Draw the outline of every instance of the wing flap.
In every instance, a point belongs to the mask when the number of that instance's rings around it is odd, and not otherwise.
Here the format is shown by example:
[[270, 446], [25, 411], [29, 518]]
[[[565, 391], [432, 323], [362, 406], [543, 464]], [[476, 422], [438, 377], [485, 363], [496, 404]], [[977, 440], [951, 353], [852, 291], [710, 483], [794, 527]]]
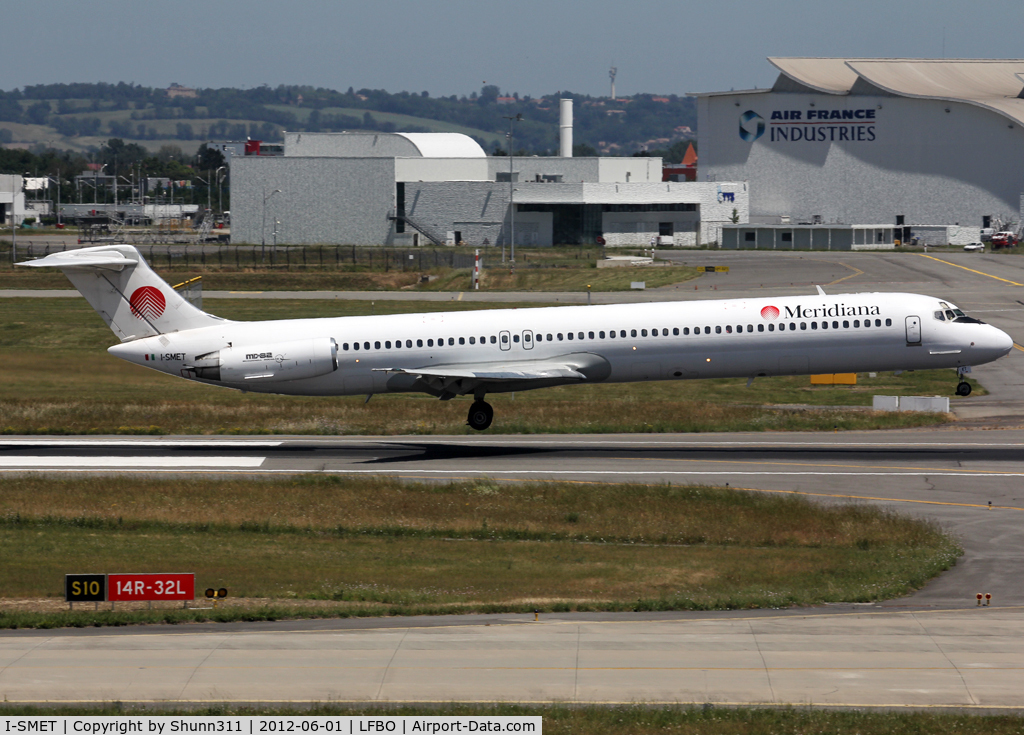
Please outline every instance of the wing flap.
[[533, 366], [527, 369], [510, 367], [504, 367], [490, 365], [478, 367], [461, 366], [449, 368], [441, 366], [433, 368], [385, 368], [376, 370], [382, 372], [409, 374], [424, 378], [449, 379], [474, 379], [484, 381], [507, 381], [569, 379], [586, 380], [585, 375], [567, 365]]
[[446, 400], [455, 396], [481, 392], [502, 392], [580, 382], [605, 380], [611, 373], [610, 366], [605, 358], [592, 353], [573, 353], [546, 359], [479, 363], [461, 363], [415, 367], [396, 367], [375, 369], [398, 376], [409, 376], [414, 382], [405, 389], [423, 390]]

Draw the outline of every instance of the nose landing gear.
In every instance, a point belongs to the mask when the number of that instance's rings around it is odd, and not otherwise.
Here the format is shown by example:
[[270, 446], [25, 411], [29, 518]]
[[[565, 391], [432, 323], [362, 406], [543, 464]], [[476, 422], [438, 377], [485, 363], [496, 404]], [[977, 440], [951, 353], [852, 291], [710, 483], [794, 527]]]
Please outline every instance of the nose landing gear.
[[969, 366], [962, 366], [956, 369], [957, 371], [959, 382], [955, 391], [957, 396], [965, 397], [971, 394], [972, 388], [970, 384], [966, 380], [964, 376], [972, 371]]
[[486, 430], [492, 423], [494, 412], [492, 407], [485, 401], [478, 399], [470, 407], [467, 420], [467, 425], [478, 431]]

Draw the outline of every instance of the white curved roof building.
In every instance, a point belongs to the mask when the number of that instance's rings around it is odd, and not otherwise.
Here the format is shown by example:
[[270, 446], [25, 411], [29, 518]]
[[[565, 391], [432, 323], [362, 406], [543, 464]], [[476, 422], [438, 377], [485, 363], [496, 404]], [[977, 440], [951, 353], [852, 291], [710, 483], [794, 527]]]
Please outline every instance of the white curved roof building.
[[336, 133], [285, 133], [285, 156], [302, 157], [410, 157], [436, 158], [486, 158], [486, 153], [480, 145], [469, 136], [458, 133], [386, 133], [357, 131]]
[[887, 223], [906, 225], [958, 225], [965, 228], [964, 239], [972, 239], [979, 227], [1020, 220], [1024, 183], [1024, 60], [959, 60], [828, 58], [769, 58], [780, 74], [772, 89], [702, 94], [698, 99], [700, 180], [749, 180], [752, 221], [800, 222]]

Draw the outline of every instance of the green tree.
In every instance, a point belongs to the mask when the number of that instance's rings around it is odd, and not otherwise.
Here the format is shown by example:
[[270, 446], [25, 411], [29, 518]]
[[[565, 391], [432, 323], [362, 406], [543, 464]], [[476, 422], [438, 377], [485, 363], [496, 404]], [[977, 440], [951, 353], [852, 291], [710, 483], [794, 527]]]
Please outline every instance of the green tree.
[[30, 106], [26, 112], [26, 117], [30, 123], [38, 125], [45, 125], [51, 113], [50, 102], [40, 101]]

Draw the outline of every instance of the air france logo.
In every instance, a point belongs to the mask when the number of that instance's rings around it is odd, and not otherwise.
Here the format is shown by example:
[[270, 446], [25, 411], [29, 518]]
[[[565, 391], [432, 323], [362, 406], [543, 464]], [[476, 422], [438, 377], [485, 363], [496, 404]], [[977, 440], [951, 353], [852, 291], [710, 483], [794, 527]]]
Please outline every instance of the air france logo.
[[777, 307], [769, 305], [762, 308], [760, 312], [761, 316], [765, 319], [770, 321], [774, 321], [779, 317], [780, 313], [779, 309]]
[[753, 111], [749, 110], [741, 114], [739, 121], [739, 135], [744, 142], [751, 142], [755, 141], [763, 135], [765, 131], [765, 119]]
[[151, 320], [159, 318], [164, 312], [166, 305], [165, 297], [157, 288], [150, 286], [143, 286], [133, 292], [129, 300], [131, 311], [137, 318]]

